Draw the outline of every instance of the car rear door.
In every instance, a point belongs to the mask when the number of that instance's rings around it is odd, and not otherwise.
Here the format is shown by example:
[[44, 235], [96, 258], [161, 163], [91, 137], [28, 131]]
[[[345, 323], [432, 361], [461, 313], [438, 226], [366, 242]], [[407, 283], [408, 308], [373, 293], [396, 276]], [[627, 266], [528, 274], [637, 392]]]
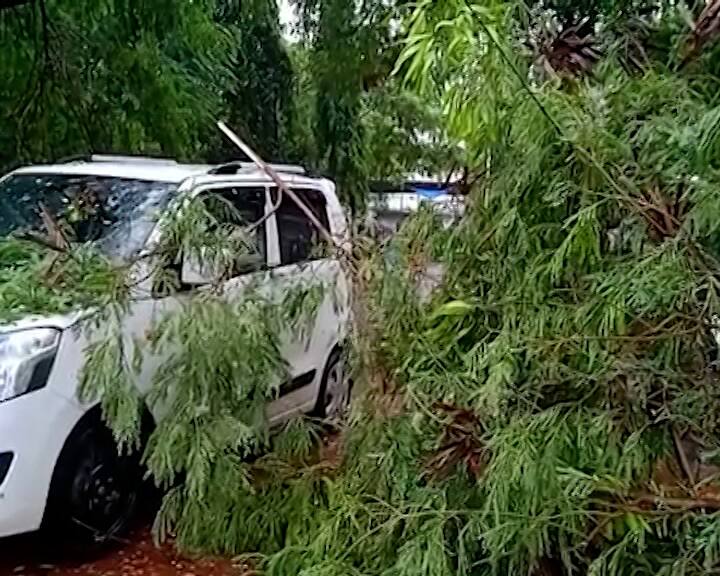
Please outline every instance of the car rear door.
[[[293, 376], [281, 389], [279, 399], [270, 406], [270, 416], [273, 421], [283, 420], [298, 412], [308, 412], [315, 406], [323, 371], [331, 351], [341, 340], [340, 306], [338, 293], [340, 265], [323, 240], [319, 231], [291, 198], [283, 194], [269, 226], [270, 236], [277, 239], [277, 245], [269, 250], [269, 257], [273, 262], [272, 281], [274, 288], [282, 293], [290, 306], [302, 305], [296, 325], [288, 323], [282, 335], [282, 350]], [[292, 189], [312, 211], [326, 229], [330, 228], [325, 196], [319, 191], [306, 186]], [[277, 203], [279, 192], [273, 188], [271, 192], [273, 204]]]

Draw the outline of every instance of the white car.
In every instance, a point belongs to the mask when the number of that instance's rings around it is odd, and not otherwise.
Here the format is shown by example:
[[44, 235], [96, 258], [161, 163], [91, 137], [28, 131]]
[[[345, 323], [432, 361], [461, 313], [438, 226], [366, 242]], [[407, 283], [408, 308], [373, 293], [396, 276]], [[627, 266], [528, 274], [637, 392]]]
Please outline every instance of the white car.
[[[249, 279], [279, 286], [304, 275], [333, 285], [316, 312], [314, 326], [282, 336], [282, 352], [293, 380], [282, 385], [277, 399], [267, 407], [271, 423], [278, 423], [300, 413], [316, 412], [324, 416], [337, 415], [349, 396], [341, 352], [349, 316], [350, 286], [336, 257], [317, 257], [318, 232], [303, 212], [284, 194], [280, 207], [274, 212], [275, 187], [271, 179], [251, 165], [240, 162], [217, 167], [193, 166], [152, 159], [98, 156], [62, 164], [21, 168], [0, 179], [0, 236], [39, 223], [39, 202], [52, 209], [67, 201], [68, 192], [91, 183], [110, 213], [92, 233], [95, 245], [114, 259], [127, 259], [159, 241], [162, 229], [157, 220], [183, 204], [172, 200], [180, 195], [194, 196], [211, 191], [229, 200], [250, 223], [266, 218], [257, 230], [258, 247], [264, 261], [227, 282], [226, 292], [240, 291]], [[83, 310], [65, 316], [28, 318], [0, 327], [0, 537], [35, 531], [47, 524], [69, 530], [88, 528], [98, 539], [120, 532], [128, 522], [137, 487], [123, 478], [138, 457], [119, 457], [97, 405], [83, 405], [78, 399], [78, 386], [89, 336], [76, 328], [83, 317]], [[298, 167], [274, 166], [290, 189], [300, 195], [334, 237], [345, 240], [349, 229], [332, 181], [307, 177]], [[149, 297], [134, 302], [122, 325], [128, 337], [144, 338], [153, 318], [172, 307], [174, 298]], [[147, 352], [139, 386], [144, 393], [149, 388], [154, 368], [161, 362]], [[199, 272], [183, 265], [182, 278], [197, 284]], [[162, 415], [147, 413], [150, 423]], [[142, 286], [150, 295], [153, 287]]]

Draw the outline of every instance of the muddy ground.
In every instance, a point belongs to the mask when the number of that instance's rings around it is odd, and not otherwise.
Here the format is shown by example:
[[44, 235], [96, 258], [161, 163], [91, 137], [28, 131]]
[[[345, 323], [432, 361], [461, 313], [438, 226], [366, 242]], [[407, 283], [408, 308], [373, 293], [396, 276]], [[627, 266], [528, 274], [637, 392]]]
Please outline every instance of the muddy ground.
[[[126, 540], [116, 542], [92, 554], [69, 550], [57, 551], [52, 541], [48, 541], [49, 536], [34, 535], [0, 540], [0, 576], [257, 576], [258, 572], [240, 560], [205, 558], [187, 558], [178, 554], [171, 544], [157, 548], [153, 541], [150, 528], [156, 505], [149, 503], [147, 513], [137, 521], [143, 527], [137, 530]], [[342, 451], [341, 435], [336, 432], [331, 432], [324, 436], [318, 447], [317, 460], [330, 468], [336, 468], [341, 463]]]
[[0, 576], [248, 576], [252, 573], [247, 567], [229, 560], [207, 559], [191, 559], [180, 557], [170, 545], [158, 548], [154, 545], [148, 529], [143, 529], [135, 532], [129, 540], [115, 543], [106, 549], [91, 555], [75, 552], [46, 552], [51, 546], [39, 536], [32, 536], [0, 541]]

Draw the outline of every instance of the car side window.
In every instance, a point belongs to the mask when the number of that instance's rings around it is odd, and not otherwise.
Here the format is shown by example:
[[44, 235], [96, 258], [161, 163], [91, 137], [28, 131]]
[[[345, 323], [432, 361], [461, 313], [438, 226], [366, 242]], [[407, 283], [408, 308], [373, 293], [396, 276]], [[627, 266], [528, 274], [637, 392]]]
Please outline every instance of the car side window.
[[266, 262], [267, 246], [265, 222], [261, 222], [265, 212], [265, 190], [261, 188], [252, 188], [232, 187], [234, 188], [213, 189], [202, 194], [207, 209], [217, 221], [219, 226], [227, 226], [231, 233], [234, 228], [239, 233], [245, 233], [248, 227], [256, 225], [251, 231], [251, 235], [249, 239], [252, 243], [253, 254], [239, 254], [234, 269], [231, 273], [232, 277], [256, 271], [264, 266]]
[[[281, 264], [286, 265], [294, 264], [316, 259], [321, 252], [321, 234], [317, 228], [291, 198], [284, 194], [281, 204], [276, 213], [277, 226], [278, 230]], [[302, 199], [325, 228], [329, 229], [327, 210], [324, 195], [314, 190], [293, 190]]]
[[[222, 277], [228, 279], [257, 271], [265, 267], [267, 262], [267, 236], [265, 223], [262, 219], [265, 213], [266, 193], [264, 188], [230, 187], [200, 191], [196, 199], [202, 202], [218, 227], [222, 227], [229, 234], [237, 233], [242, 235], [242, 239], [238, 246], [243, 243], [243, 249], [249, 242], [251, 251], [244, 249], [224, 260], [226, 267], [228, 261], [233, 261], [233, 269], [214, 269], [213, 264], [205, 261], [203, 257], [179, 253], [164, 255], [168, 262], [165, 268], [165, 272], [156, 279], [153, 286], [153, 294], [157, 297], [169, 296], [175, 290], [183, 291], [196, 286], [208, 284]], [[250, 226], [251, 234], [248, 239], [247, 232]]]
[[[215, 189], [206, 192], [200, 197], [204, 197], [206, 207], [220, 225], [226, 225], [233, 228], [244, 229], [258, 222], [263, 218], [265, 210], [265, 189], [235, 187], [224, 189]], [[251, 239], [258, 254], [265, 260], [267, 251], [265, 222], [262, 222], [252, 230]]]

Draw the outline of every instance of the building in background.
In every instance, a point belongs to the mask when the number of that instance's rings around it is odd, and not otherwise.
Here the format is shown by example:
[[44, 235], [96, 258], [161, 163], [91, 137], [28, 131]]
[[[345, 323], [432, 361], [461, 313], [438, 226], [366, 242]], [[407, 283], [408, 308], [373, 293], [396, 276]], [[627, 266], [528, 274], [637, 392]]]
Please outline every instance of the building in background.
[[400, 184], [394, 184], [383, 182], [372, 183], [369, 197], [368, 214], [368, 224], [381, 235], [391, 234], [397, 231], [403, 220], [408, 216], [418, 210], [421, 205], [431, 205], [436, 212], [441, 216], [446, 225], [450, 225], [464, 215], [465, 205], [465, 198], [454, 191], [455, 178], [442, 180], [430, 178], [419, 175], [412, 175], [409, 179]]

